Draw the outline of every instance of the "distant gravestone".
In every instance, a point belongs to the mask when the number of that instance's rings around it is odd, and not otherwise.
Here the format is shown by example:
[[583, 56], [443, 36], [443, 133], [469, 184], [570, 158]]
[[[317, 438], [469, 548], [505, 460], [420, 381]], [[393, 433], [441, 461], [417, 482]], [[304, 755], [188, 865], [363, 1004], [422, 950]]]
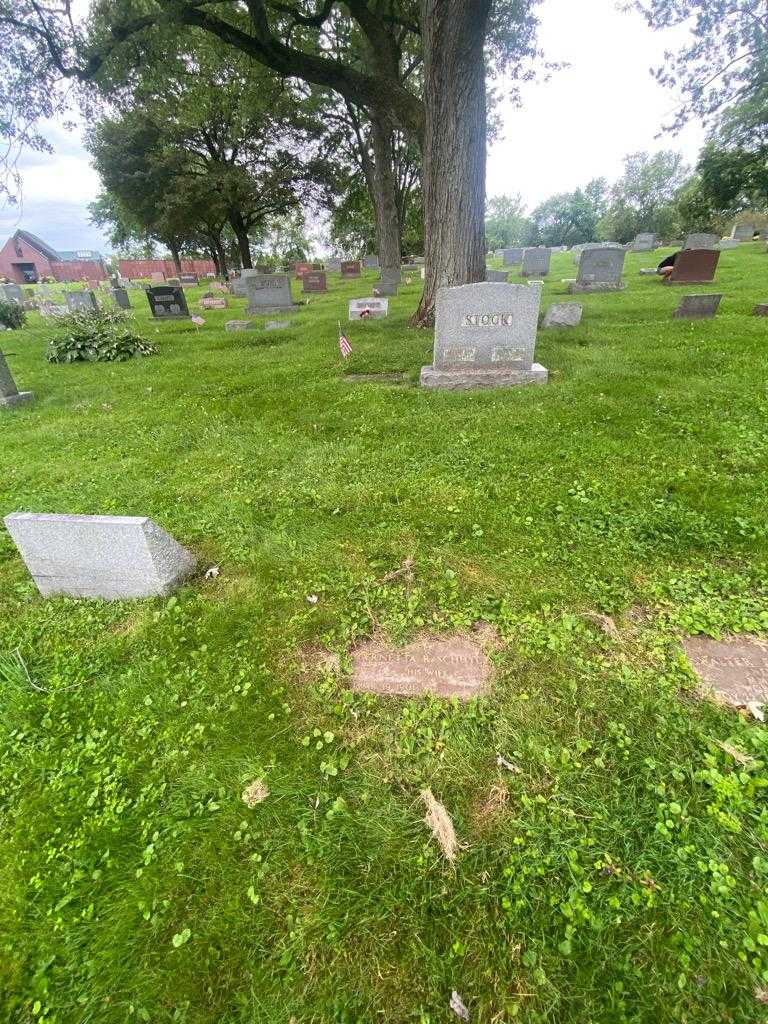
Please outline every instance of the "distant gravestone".
[[633, 252], [643, 252], [652, 251], [657, 248], [657, 237], [655, 233], [638, 233], [632, 243], [631, 248]]
[[65, 292], [65, 299], [67, 307], [70, 312], [77, 312], [90, 313], [98, 311], [99, 307], [94, 293], [90, 291], [85, 291], [75, 292], [71, 291]]
[[363, 261], [363, 266], [367, 269], [379, 269], [379, 259], [378, 255], [366, 255]]
[[190, 316], [185, 296], [182, 288], [166, 285], [147, 288], [147, 296], [153, 318], [172, 319], [188, 318]]
[[713, 318], [716, 314], [722, 298], [722, 294], [710, 294], [700, 295], [687, 295], [682, 297], [679, 307], [673, 313], [674, 318], [699, 320]]
[[502, 262], [504, 266], [514, 266], [522, 264], [524, 250], [521, 246], [515, 248], [511, 248], [503, 249], [500, 251]]
[[247, 311], [249, 315], [293, 310], [297, 308], [292, 299], [289, 276], [285, 274], [272, 274], [250, 276], [246, 278], [246, 290], [248, 301]]
[[312, 271], [312, 266], [309, 262], [301, 261], [293, 263], [293, 270], [297, 277], [301, 278], [306, 273]]
[[739, 242], [752, 241], [756, 230], [753, 224], [735, 224], [731, 233], [731, 238]]
[[302, 280], [302, 291], [305, 293], [321, 293], [327, 291], [327, 281], [325, 272], [312, 270], [304, 274]]
[[739, 248], [741, 242], [731, 239], [722, 239], [717, 244], [716, 248], [720, 251], [727, 251]]
[[543, 277], [548, 275], [550, 269], [551, 251], [549, 248], [541, 247], [535, 248], [526, 248], [523, 253], [521, 272], [523, 277]]
[[252, 330], [254, 327], [254, 322], [250, 320], [233, 320], [225, 322], [225, 331], [230, 332], [235, 332]]
[[490, 268], [486, 268], [485, 276], [485, 280], [489, 282], [507, 282], [509, 274], [508, 271], [502, 270], [495, 270]]
[[710, 233], [694, 232], [687, 235], [683, 244], [683, 249], [686, 250], [692, 249], [697, 250], [709, 250], [713, 249], [719, 244], [720, 240], [718, 235]]
[[569, 284], [569, 291], [573, 294], [579, 293], [615, 291], [622, 290], [625, 286], [621, 279], [626, 255], [624, 249], [612, 247], [584, 248], [579, 257], [576, 281]]
[[577, 326], [581, 321], [583, 312], [583, 308], [580, 303], [568, 302], [566, 303], [554, 303], [548, 308], [544, 317], [543, 324], [543, 328], [558, 327], [570, 327]]
[[127, 290], [122, 287], [114, 287], [110, 289], [110, 294], [113, 301], [119, 308], [127, 310], [131, 309], [130, 299]]
[[709, 686], [719, 700], [738, 707], [745, 706], [752, 702], [763, 704], [768, 702], [768, 649], [762, 641], [741, 636], [715, 640], [700, 635], [684, 639], [683, 646], [686, 656], [699, 677]]
[[339, 258], [331, 258], [327, 260], [327, 270], [330, 272], [340, 272], [341, 268], [342, 262]]
[[157, 283], [165, 283], [165, 274], [161, 272], [152, 272], [150, 275], [150, 281]]
[[350, 260], [346, 261], [341, 261], [340, 268], [342, 278], [352, 279], [353, 278], [359, 278], [361, 275], [361, 264], [359, 260]]
[[422, 368], [421, 383], [423, 387], [457, 389], [497, 387], [547, 381], [548, 371], [533, 360], [541, 296], [541, 282], [519, 285], [484, 282], [463, 286], [438, 289], [433, 364]]
[[183, 285], [199, 285], [199, 279], [197, 274], [191, 273], [181, 273], [179, 276], [180, 283]]
[[33, 401], [34, 396], [32, 392], [19, 392], [17, 386], [6, 361], [4, 354], [0, 350], [0, 408], [13, 408], [20, 405], [29, 403]]
[[227, 300], [223, 297], [215, 298], [217, 297], [203, 297], [200, 302], [201, 309], [227, 309]]
[[266, 322], [264, 329], [269, 331], [274, 330], [279, 330], [288, 328], [291, 326], [290, 321], [276, 320]]
[[664, 284], [684, 284], [707, 283], [713, 281], [718, 264], [720, 253], [716, 250], [706, 250], [688, 249], [679, 253], [675, 262], [672, 273], [664, 279]]
[[399, 268], [393, 269], [383, 269], [379, 280], [376, 285], [376, 289], [381, 295], [394, 296], [398, 295], [398, 289], [401, 282], [401, 273]]
[[349, 301], [349, 320], [374, 319], [383, 318], [388, 315], [388, 299], [384, 298], [371, 297], [371, 298], [356, 299]]
[[7, 302], [13, 302], [21, 305], [24, 299], [23, 293], [21, 288], [18, 284], [12, 283], [0, 285], [0, 297]]
[[196, 561], [192, 554], [147, 517], [60, 515], [13, 513], [3, 520], [42, 596], [62, 595], [111, 600], [168, 595], [194, 572]]

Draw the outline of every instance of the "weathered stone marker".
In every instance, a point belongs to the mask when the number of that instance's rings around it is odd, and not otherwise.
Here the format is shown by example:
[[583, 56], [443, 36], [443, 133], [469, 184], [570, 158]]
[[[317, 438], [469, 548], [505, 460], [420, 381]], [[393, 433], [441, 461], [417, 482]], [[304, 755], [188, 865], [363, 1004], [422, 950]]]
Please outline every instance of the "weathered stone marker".
[[739, 242], [752, 241], [756, 230], [753, 224], [735, 224], [731, 233], [731, 239], [735, 240]]
[[292, 301], [290, 282], [288, 274], [271, 274], [269, 275], [253, 275], [245, 278], [246, 292], [248, 300], [247, 313], [251, 315], [295, 310], [298, 306]]
[[94, 292], [89, 290], [87, 291], [69, 291], [65, 292], [65, 299], [67, 307], [70, 312], [78, 312], [89, 313], [98, 311], [98, 304]]
[[508, 282], [509, 272], [505, 270], [498, 271], [490, 268], [486, 268], [485, 276], [485, 280], [489, 282]]
[[230, 332], [247, 331], [254, 328], [254, 322], [249, 320], [230, 320], [225, 323], [225, 331]]
[[153, 318], [172, 319], [189, 318], [190, 315], [183, 290], [180, 286], [166, 285], [149, 287], [146, 292]]
[[412, 697], [427, 693], [447, 698], [467, 700], [487, 690], [492, 669], [490, 660], [476, 641], [465, 635], [446, 638], [427, 638], [418, 640], [400, 649], [372, 641], [357, 648], [352, 655], [353, 672], [351, 685], [353, 690], [388, 696]]
[[111, 288], [109, 292], [115, 305], [124, 310], [130, 310], [131, 306], [129, 296], [127, 290], [123, 287], [116, 286]]
[[763, 703], [768, 702], [768, 647], [763, 643], [741, 637], [730, 637], [720, 642], [700, 635], [684, 639], [683, 646], [686, 656], [699, 677], [713, 690], [717, 698], [734, 706], [744, 706], [752, 702]]
[[631, 245], [631, 250], [635, 252], [643, 252], [654, 251], [657, 247], [657, 237], [655, 233], [638, 233]]
[[569, 291], [573, 294], [593, 292], [603, 292], [623, 290], [625, 286], [622, 279], [626, 252], [623, 248], [612, 247], [592, 247], [583, 249], [579, 257], [576, 281], [569, 282]]
[[694, 232], [687, 235], [683, 244], [683, 249], [709, 250], [715, 248], [720, 241], [719, 236], [712, 233], [698, 232]]
[[551, 249], [542, 247], [535, 248], [526, 248], [523, 253], [521, 273], [522, 277], [543, 277], [549, 275], [551, 256]]
[[487, 282], [437, 290], [436, 319], [433, 365], [421, 368], [421, 384], [425, 387], [463, 390], [476, 387], [491, 388], [546, 381], [549, 373], [543, 366], [533, 362], [542, 286], [540, 282], [522, 285]]
[[312, 266], [309, 262], [303, 261], [296, 261], [293, 266], [293, 270], [296, 276], [300, 278], [305, 274], [312, 270]]
[[42, 596], [61, 595], [112, 600], [168, 595], [195, 571], [196, 558], [147, 517], [125, 517], [15, 513], [6, 517], [4, 522]]
[[575, 327], [581, 322], [583, 311], [581, 303], [569, 302], [567, 303], [554, 303], [548, 307], [543, 320], [543, 328], [558, 327]]
[[302, 279], [302, 291], [305, 293], [322, 293], [327, 292], [327, 283], [326, 272], [311, 270], [304, 273]]
[[0, 299], [3, 299], [8, 302], [14, 302], [18, 304], [22, 304], [24, 298], [22, 290], [18, 284], [12, 283], [8, 283], [0, 285]]
[[713, 281], [721, 253], [717, 250], [699, 250], [691, 249], [682, 251], [678, 255], [673, 268], [672, 274], [664, 279], [664, 284], [670, 285], [679, 284], [688, 284], [709, 283]]
[[673, 313], [674, 318], [699, 320], [703, 319], [714, 318], [723, 296], [722, 294], [707, 294], [705, 295], [687, 295], [682, 297], [679, 307]]
[[378, 255], [365, 255], [363, 262], [363, 266], [367, 269], [378, 269], [380, 265]]
[[331, 257], [326, 261], [326, 267], [329, 272], [340, 272], [342, 262], [339, 258]]
[[388, 299], [375, 297], [351, 300], [349, 301], [349, 320], [374, 319], [383, 318], [388, 315]]
[[754, 306], [753, 310], [752, 315], [757, 316], [768, 316], [768, 303], [761, 303]]
[[524, 250], [521, 246], [516, 248], [508, 248], [500, 251], [503, 265], [508, 267], [522, 264]]
[[17, 386], [6, 361], [4, 354], [0, 350], [0, 408], [13, 408], [20, 405], [29, 403], [33, 401], [34, 397], [33, 392], [19, 392]]

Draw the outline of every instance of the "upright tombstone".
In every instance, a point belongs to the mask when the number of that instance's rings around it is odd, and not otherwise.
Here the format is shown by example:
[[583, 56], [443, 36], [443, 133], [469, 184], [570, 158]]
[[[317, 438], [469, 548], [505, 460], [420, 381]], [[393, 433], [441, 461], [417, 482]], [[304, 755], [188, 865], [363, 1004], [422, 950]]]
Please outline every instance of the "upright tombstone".
[[312, 266], [309, 262], [303, 261], [298, 261], [293, 264], [293, 270], [297, 277], [301, 278], [304, 274], [309, 272], [312, 270]]
[[646, 232], [648, 233], [638, 233], [633, 241], [631, 245], [631, 251], [638, 252], [643, 252], [654, 251], [657, 247], [657, 237], [655, 233]]
[[168, 595], [193, 573], [196, 565], [195, 557], [147, 517], [61, 515], [14, 513], [3, 520], [42, 596], [62, 595], [113, 600]]
[[246, 312], [251, 315], [295, 310], [297, 306], [292, 300], [289, 275], [285, 274], [271, 274], [250, 276], [245, 279], [248, 304]]
[[19, 405], [26, 404], [32, 402], [34, 397], [33, 392], [19, 392], [17, 386], [6, 361], [4, 354], [0, 350], [0, 408], [13, 408]]
[[672, 285], [679, 284], [694, 284], [709, 283], [713, 281], [718, 264], [720, 254], [719, 250], [699, 250], [692, 249], [681, 251], [677, 257], [671, 275], [664, 278], [664, 284]]
[[624, 249], [612, 247], [600, 247], [583, 249], [579, 257], [576, 281], [569, 282], [569, 293], [603, 292], [622, 290], [625, 286], [622, 280], [622, 276], [626, 254]]
[[378, 269], [380, 264], [378, 255], [366, 255], [363, 261], [363, 265], [365, 269]]
[[259, 274], [257, 269], [248, 268], [242, 270], [238, 276], [232, 278], [231, 285], [231, 292], [235, 297], [244, 298], [247, 296], [247, 289], [246, 282], [249, 277], [264, 276]]
[[349, 301], [349, 321], [359, 320], [385, 318], [388, 314], [388, 299], [375, 297], [358, 299]]
[[327, 292], [327, 281], [325, 272], [312, 270], [304, 274], [302, 278], [302, 291], [305, 293], [322, 293]]
[[683, 245], [684, 250], [694, 249], [695, 250], [711, 250], [715, 248], [720, 241], [719, 235], [710, 233], [694, 232], [688, 234], [685, 239]]
[[165, 285], [150, 287], [146, 292], [153, 318], [161, 319], [174, 319], [189, 318], [189, 312], [185, 296], [182, 287]]
[[424, 387], [460, 390], [472, 388], [491, 388], [546, 381], [549, 371], [533, 361], [541, 297], [541, 282], [522, 285], [484, 282], [438, 290], [436, 304], [436, 320], [433, 365], [421, 368], [421, 383]]
[[486, 267], [485, 276], [485, 280], [489, 282], [507, 282], [509, 274], [507, 270], [496, 270]]
[[521, 272], [522, 277], [544, 277], [548, 275], [550, 269], [551, 249], [544, 247], [538, 247], [534, 248], [526, 248], [523, 253]]
[[345, 261], [341, 261], [340, 268], [342, 279], [348, 279], [359, 278], [361, 275], [361, 264], [359, 260], [347, 260]]
[[180, 273], [179, 278], [181, 285], [192, 285], [196, 286], [199, 285], [199, 278], [197, 274], [191, 273]]
[[733, 227], [730, 238], [739, 242], [752, 241], [756, 230], [753, 224], [735, 224]]
[[398, 293], [398, 289], [401, 283], [401, 273], [400, 268], [394, 268], [390, 269], [383, 269], [375, 289], [382, 295], [392, 295], [396, 296]]
[[7, 302], [14, 302], [21, 305], [24, 300], [22, 289], [18, 284], [12, 283], [8, 283], [0, 286], [0, 298], [4, 299]]
[[503, 265], [507, 267], [519, 265], [523, 262], [523, 247], [515, 247], [500, 250], [501, 257]]
[[127, 290], [122, 287], [114, 287], [110, 289], [110, 294], [115, 304], [120, 308], [126, 310], [130, 310], [131, 306], [129, 296]]
[[65, 292], [65, 299], [67, 307], [70, 312], [77, 312], [90, 313], [98, 311], [99, 307], [95, 295], [92, 290], [75, 292], [71, 291]]
[[679, 307], [673, 313], [673, 318], [686, 319], [693, 319], [697, 320], [714, 318], [716, 314], [723, 296], [722, 294], [700, 294], [682, 296]]

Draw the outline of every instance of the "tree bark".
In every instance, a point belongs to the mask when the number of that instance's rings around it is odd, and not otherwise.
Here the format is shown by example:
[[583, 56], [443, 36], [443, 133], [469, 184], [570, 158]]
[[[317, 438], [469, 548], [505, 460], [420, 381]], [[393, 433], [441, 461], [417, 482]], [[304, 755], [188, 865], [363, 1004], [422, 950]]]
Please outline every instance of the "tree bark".
[[485, 247], [484, 226], [486, 151], [486, 107], [484, 43], [491, 0], [422, 0], [422, 25], [424, 56], [424, 90], [426, 110], [425, 138], [423, 147], [426, 275], [425, 287], [419, 307], [410, 322], [416, 326], [431, 326], [434, 322], [434, 307], [437, 288], [484, 281], [485, 275]]
[[169, 243], [169, 248], [177, 275], [181, 272], [181, 262], [179, 249], [174, 242]]
[[228, 218], [231, 226], [236, 237], [241, 266], [241, 269], [252, 269], [252, 262], [248, 232], [244, 220], [238, 211], [231, 211]]
[[375, 211], [379, 262], [382, 276], [399, 274], [401, 263], [401, 239], [392, 143], [392, 127], [387, 118], [377, 111], [371, 111], [372, 145], [374, 156], [372, 195]]

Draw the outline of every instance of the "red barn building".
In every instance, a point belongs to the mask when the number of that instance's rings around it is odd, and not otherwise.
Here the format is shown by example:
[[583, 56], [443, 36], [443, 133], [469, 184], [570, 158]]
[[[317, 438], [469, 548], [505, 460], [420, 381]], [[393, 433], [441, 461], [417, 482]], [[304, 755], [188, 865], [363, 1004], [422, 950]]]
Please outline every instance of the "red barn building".
[[90, 250], [57, 252], [32, 233], [18, 229], [0, 250], [0, 275], [17, 284], [34, 283], [46, 277], [61, 282], [87, 280], [99, 281], [107, 279], [108, 275], [100, 255]]

